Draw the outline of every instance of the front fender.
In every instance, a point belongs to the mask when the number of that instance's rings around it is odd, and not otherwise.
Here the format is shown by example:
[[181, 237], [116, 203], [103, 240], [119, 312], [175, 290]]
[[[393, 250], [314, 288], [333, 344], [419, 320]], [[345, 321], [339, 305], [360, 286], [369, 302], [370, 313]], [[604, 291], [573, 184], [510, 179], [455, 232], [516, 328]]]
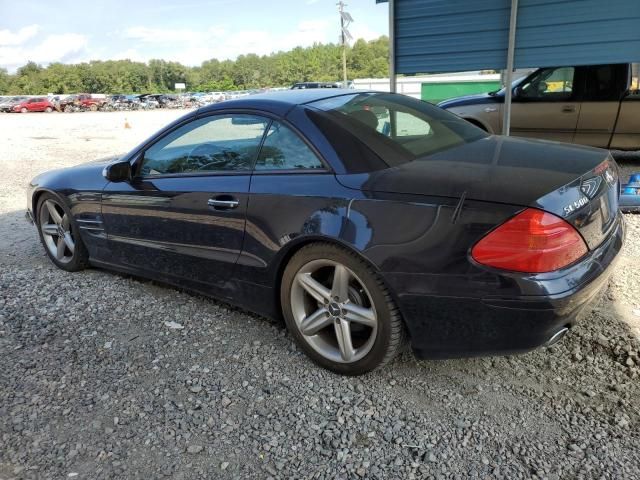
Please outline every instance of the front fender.
[[[454, 113], [461, 118], [481, 128], [491, 134], [495, 134], [499, 133], [500, 119], [500, 109], [498, 105], [466, 105], [468, 106], [454, 107], [447, 109], [450, 113]], [[485, 111], [485, 109], [491, 109], [491, 111]]]
[[110, 157], [101, 160], [68, 168], [49, 171], [36, 176], [30, 182], [27, 188], [27, 209], [35, 218], [38, 200], [42, 193], [47, 192], [54, 194], [69, 208], [74, 217], [87, 213], [93, 215], [100, 215], [100, 203], [102, 192], [108, 182], [102, 175], [102, 170], [104, 166], [118, 157]]

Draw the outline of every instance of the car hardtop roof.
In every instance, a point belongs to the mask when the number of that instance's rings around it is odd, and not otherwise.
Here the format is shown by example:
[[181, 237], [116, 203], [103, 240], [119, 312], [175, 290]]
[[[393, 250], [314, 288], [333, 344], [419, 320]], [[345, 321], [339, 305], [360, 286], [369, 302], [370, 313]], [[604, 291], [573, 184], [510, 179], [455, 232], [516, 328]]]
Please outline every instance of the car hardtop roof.
[[198, 111], [201, 113], [206, 113], [224, 109], [230, 109], [234, 108], [243, 109], [257, 109], [269, 111], [276, 114], [284, 115], [295, 106], [330, 98], [346, 95], [354, 95], [364, 93], [380, 93], [366, 90], [342, 89], [322, 89], [310, 89], [288, 90], [261, 93], [247, 96], [210, 105], [203, 107]]

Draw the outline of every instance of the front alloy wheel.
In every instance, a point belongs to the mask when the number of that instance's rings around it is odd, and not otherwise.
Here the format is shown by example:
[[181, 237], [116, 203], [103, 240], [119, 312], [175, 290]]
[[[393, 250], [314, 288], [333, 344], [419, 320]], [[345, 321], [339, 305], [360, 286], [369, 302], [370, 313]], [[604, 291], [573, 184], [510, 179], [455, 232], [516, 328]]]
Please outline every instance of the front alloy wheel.
[[350, 375], [358, 375], [382, 366], [394, 357], [403, 344], [404, 328], [398, 311], [388, 291], [373, 269], [355, 254], [331, 244], [313, 244], [303, 248], [292, 257], [283, 276], [281, 294], [283, 312], [288, 329], [299, 345], [312, 360], [324, 367], [339, 373]]
[[55, 259], [64, 264], [68, 263], [72, 260], [75, 249], [75, 242], [70, 227], [70, 222], [69, 217], [54, 200], [49, 199], [44, 202], [40, 212], [40, 228], [42, 232], [44, 243], [49, 252]]
[[70, 212], [57, 197], [46, 192], [39, 199], [36, 213], [37, 225], [40, 237], [47, 254], [56, 266], [68, 271], [76, 271], [85, 268], [88, 264], [88, 253], [79, 235]]

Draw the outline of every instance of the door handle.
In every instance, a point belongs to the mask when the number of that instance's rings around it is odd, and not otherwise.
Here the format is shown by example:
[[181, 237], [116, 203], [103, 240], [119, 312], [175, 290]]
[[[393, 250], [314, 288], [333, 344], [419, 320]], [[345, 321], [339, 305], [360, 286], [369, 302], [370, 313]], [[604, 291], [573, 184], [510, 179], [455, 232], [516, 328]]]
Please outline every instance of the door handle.
[[225, 210], [237, 208], [239, 204], [239, 201], [233, 197], [227, 195], [223, 195], [218, 197], [212, 198], [207, 201], [208, 206], [212, 207], [218, 210]]
[[576, 110], [575, 106], [570, 105], [566, 105], [562, 107], [562, 112], [567, 113], [574, 113]]

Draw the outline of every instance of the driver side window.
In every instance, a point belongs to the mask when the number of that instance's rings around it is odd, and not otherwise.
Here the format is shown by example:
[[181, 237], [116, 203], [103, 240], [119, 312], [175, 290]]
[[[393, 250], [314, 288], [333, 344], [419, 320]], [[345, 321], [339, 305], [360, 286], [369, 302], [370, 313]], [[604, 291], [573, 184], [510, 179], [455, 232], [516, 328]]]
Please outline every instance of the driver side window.
[[140, 172], [142, 176], [223, 171], [250, 171], [257, 154], [264, 131], [269, 122], [268, 118], [244, 114], [229, 114], [201, 118], [185, 124], [162, 138], [145, 151]]
[[575, 71], [575, 67], [563, 67], [559, 68], [550, 68], [544, 69], [521, 86], [519, 97], [526, 99], [545, 101], [567, 101], [572, 97], [573, 91]]

